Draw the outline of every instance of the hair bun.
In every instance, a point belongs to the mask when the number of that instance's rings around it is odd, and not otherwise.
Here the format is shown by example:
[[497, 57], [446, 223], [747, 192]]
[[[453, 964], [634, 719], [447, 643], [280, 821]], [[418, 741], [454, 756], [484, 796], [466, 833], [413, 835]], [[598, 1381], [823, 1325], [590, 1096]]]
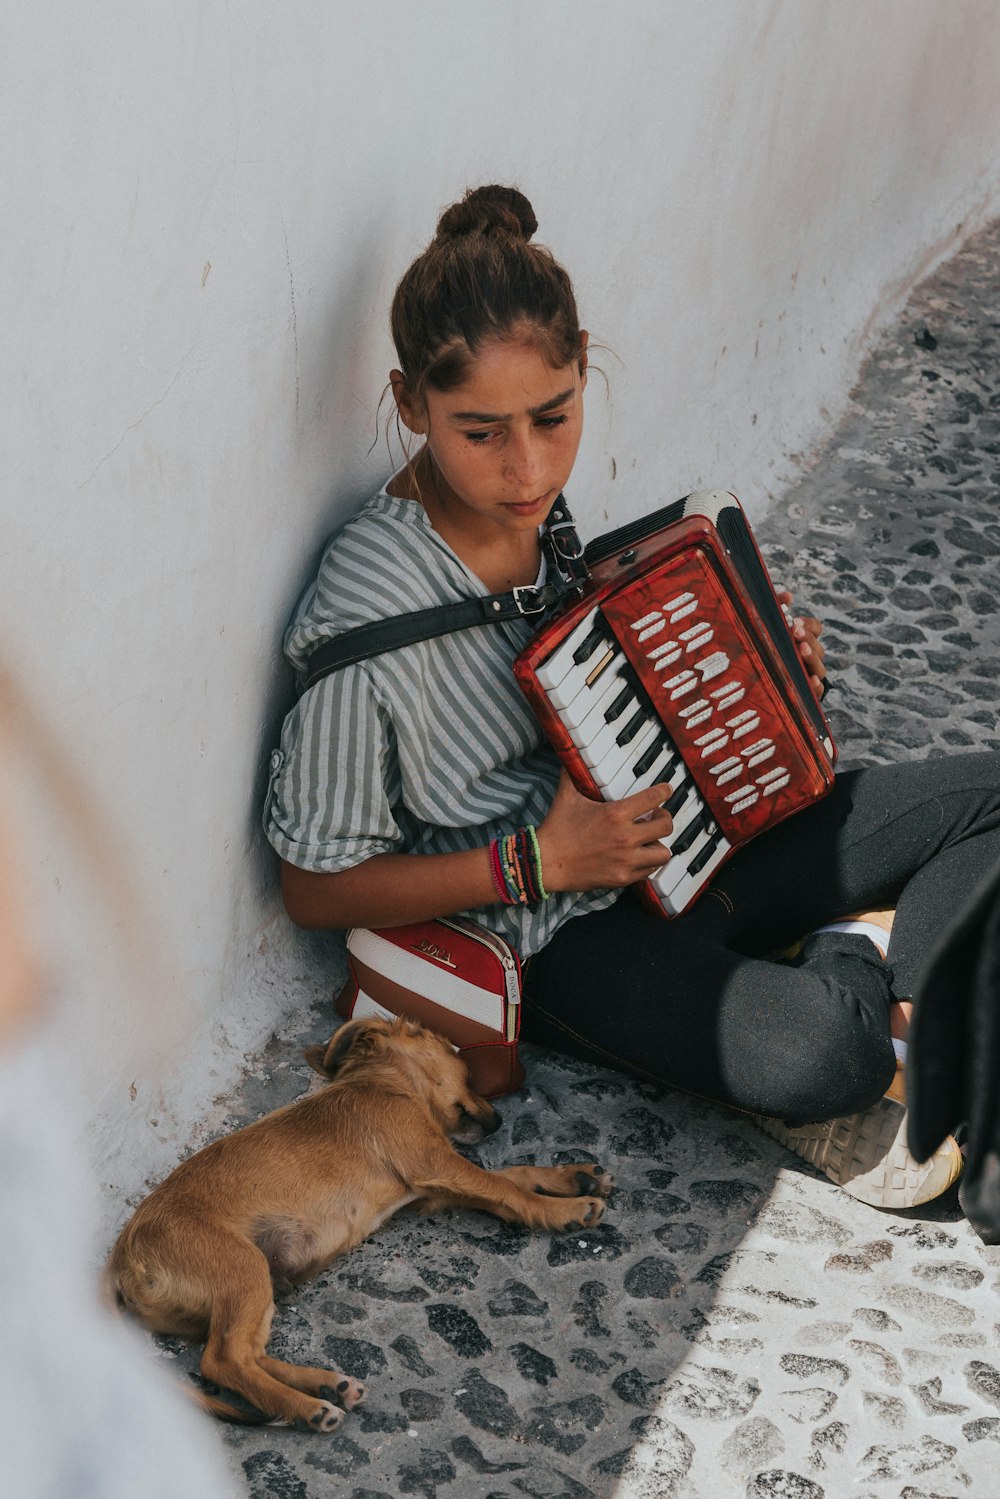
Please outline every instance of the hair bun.
[[515, 188], [498, 185], [485, 185], [467, 191], [463, 199], [450, 207], [442, 214], [437, 226], [437, 238], [455, 238], [474, 233], [486, 234], [500, 232], [528, 241], [538, 228], [537, 221], [528, 198]]

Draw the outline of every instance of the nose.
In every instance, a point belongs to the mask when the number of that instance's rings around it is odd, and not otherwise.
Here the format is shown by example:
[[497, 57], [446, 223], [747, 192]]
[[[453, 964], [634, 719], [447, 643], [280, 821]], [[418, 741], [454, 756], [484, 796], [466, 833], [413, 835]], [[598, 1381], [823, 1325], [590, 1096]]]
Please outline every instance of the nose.
[[543, 473], [543, 461], [538, 438], [534, 431], [520, 432], [515, 429], [510, 435], [505, 451], [505, 476], [522, 489], [530, 490], [532, 499]]

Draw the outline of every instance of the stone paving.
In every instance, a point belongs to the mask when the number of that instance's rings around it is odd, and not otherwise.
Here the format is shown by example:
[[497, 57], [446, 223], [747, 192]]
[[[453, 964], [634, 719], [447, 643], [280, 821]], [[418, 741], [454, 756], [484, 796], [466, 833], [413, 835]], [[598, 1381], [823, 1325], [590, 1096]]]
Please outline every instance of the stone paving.
[[[327, 1363], [371, 1382], [369, 1400], [332, 1438], [285, 1430], [225, 1428], [231, 1460], [251, 1496], [479, 1499], [744, 1499], [944, 1499], [1000, 1495], [1000, 1248], [985, 1248], [963, 1220], [954, 1195], [915, 1213], [884, 1214], [852, 1201], [734, 1112], [528, 1048], [529, 1087], [501, 1104], [505, 1125], [477, 1153], [484, 1165], [598, 1159], [619, 1182], [602, 1226], [552, 1239], [470, 1213], [393, 1220], [351, 1255], [279, 1305], [271, 1351], [300, 1363]], [[830, 719], [845, 765], [948, 753], [959, 747], [996, 747], [1000, 628], [1000, 382], [1000, 224], [978, 236], [922, 286], [868, 361], [847, 413], [817, 463], [758, 530], [776, 576], [825, 619], [831, 675]], [[242, 1123], [306, 1090], [310, 1076], [300, 1051], [330, 1031], [328, 1000], [322, 995], [298, 1033], [278, 1039], [249, 1075], [228, 1123]], [[162, 1339], [160, 1356], [193, 1370], [198, 1353]]]

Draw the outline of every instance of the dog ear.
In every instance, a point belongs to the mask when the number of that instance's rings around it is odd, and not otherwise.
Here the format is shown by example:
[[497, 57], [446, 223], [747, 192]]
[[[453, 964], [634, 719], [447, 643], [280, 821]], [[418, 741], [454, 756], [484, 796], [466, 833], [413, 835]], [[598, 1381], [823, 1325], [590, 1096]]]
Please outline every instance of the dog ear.
[[359, 1021], [349, 1021], [337, 1029], [326, 1046], [310, 1046], [304, 1053], [305, 1060], [324, 1077], [333, 1078], [350, 1053], [371, 1049], [372, 1041], [367, 1023]]
[[311, 1067], [323, 1076], [327, 1076], [325, 1058], [328, 1046], [314, 1045], [307, 1048], [304, 1052], [304, 1058]]

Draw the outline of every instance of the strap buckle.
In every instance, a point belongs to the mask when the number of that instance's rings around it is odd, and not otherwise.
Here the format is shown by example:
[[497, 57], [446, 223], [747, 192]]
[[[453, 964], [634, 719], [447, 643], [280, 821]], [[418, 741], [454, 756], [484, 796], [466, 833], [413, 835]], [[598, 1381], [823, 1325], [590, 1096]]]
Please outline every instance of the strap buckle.
[[549, 521], [548, 531], [554, 550], [561, 561], [572, 562], [579, 560], [583, 556], [584, 548], [572, 520]]
[[543, 590], [535, 585], [514, 586], [512, 592], [517, 609], [522, 616], [530, 616], [543, 612], [547, 606], [543, 594]]

